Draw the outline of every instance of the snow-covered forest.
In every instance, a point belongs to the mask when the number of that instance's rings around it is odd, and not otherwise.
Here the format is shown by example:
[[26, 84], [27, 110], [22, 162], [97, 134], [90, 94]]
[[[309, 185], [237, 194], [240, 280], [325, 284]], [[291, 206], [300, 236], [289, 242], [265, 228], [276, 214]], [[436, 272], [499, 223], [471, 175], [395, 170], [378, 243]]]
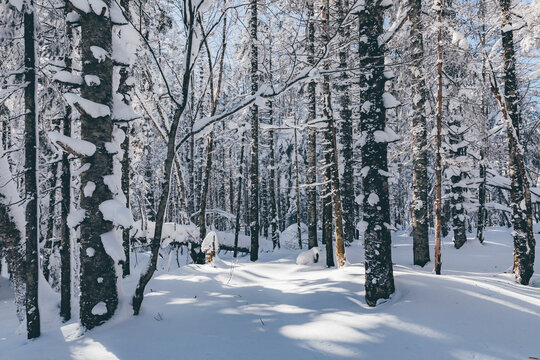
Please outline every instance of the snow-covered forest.
[[540, 277], [535, 270], [536, 239], [540, 238], [540, 0], [0, 0], [0, 359], [540, 359]]

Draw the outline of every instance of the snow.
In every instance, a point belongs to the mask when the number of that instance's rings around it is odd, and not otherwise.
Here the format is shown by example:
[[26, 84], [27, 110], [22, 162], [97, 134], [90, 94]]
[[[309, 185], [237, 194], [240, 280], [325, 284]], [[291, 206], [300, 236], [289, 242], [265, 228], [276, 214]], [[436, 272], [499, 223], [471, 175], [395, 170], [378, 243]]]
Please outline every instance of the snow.
[[[233, 260], [229, 253], [213, 266], [203, 265], [186, 265], [166, 271], [161, 266], [149, 284], [140, 316], [119, 314], [107, 324], [82, 333], [76, 319], [63, 323], [55, 319], [58, 308], [43, 313], [42, 338], [28, 342], [24, 333], [16, 334], [17, 321], [11, 291], [5, 279], [0, 276], [0, 354], [9, 354], [9, 360], [36, 359], [175, 359], [179, 357], [190, 359], [236, 359], [241, 360], [264, 359], [407, 359], [424, 360], [436, 358], [446, 360], [485, 359], [516, 360], [538, 357], [538, 317], [540, 313], [540, 275], [534, 275], [531, 286], [518, 285], [506, 270], [512, 266], [512, 241], [509, 230], [502, 228], [487, 228], [484, 246], [470, 240], [459, 250], [454, 249], [450, 236], [442, 242], [442, 276], [433, 275], [433, 262], [422, 268], [412, 265], [412, 240], [406, 231], [393, 234], [393, 257], [396, 292], [391, 299], [374, 308], [368, 307], [364, 300], [364, 285], [363, 248], [360, 240], [345, 249], [350, 265], [341, 269], [327, 268], [323, 260], [309, 266], [296, 266], [297, 250], [262, 253], [259, 261], [253, 263], [246, 257]], [[134, 289], [146, 255], [138, 253], [139, 263], [124, 283], [126, 289]], [[321, 260], [327, 255], [321, 247]], [[433, 235], [429, 246], [433, 250]]]
[[96, 103], [92, 101], [85, 99], [76, 94], [72, 93], [65, 93], [63, 96], [70, 105], [79, 105], [82, 109], [86, 113], [93, 118], [97, 118], [101, 117], [110, 116], [110, 110], [109, 106], [102, 104]]
[[70, 212], [67, 218], [67, 223], [68, 227], [73, 229], [75, 228], [85, 219], [86, 215], [86, 210], [82, 209], [81, 209]]
[[85, 197], [91, 197], [96, 187], [95, 183], [91, 181], [88, 181], [86, 185], [84, 186], [83, 191]]
[[88, 257], [93, 257], [95, 254], [95, 249], [90, 247], [86, 249], [86, 253]]
[[400, 138], [391, 128], [387, 127], [385, 127], [384, 131], [378, 130], [374, 131], [374, 138], [375, 142], [379, 143], [383, 143], [383, 142], [387, 143], [394, 142], [400, 139]]
[[58, 143], [67, 146], [71, 150], [82, 156], [91, 156], [95, 154], [96, 149], [95, 145], [90, 142], [83, 140], [79, 139], [75, 139], [64, 135], [56, 131], [51, 131], [47, 133], [49, 138], [53, 143]]
[[210, 231], [205, 237], [201, 245], [201, 251], [205, 252], [209, 251], [213, 251], [217, 253], [219, 250], [219, 243], [217, 234], [213, 231]]
[[102, 214], [104, 219], [112, 222], [116, 226], [120, 226], [124, 228], [129, 228], [133, 223], [133, 219], [131, 211], [120, 201], [116, 199], [111, 199], [103, 202], [99, 205], [99, 209]]
[[400, 102], [391, 94], [387, 92], [384, 92], [382, 96], [383, 100], [383, 104], [386, 109], [389, 109], [397, 107], [400, 105]]
[[56, 81], [69, 84], [80, 85], [82, 84], [82, 77], [80, 76], [64, 70], [55, 73], [53, 77], [53, 81]]
[[125, 261], [125, 256], [121, 241], [115, 230], [111, 231], [101, 235], [101, 240], [106, 253], [115, 261], [115, 264], [118, 264], [119, 261]]
[[[98, 60], [98, 62], [103, 62], [109, 55], [108, 51], [100, 47], [96, 46], [90, 46], [90, 49], [92, 53], [94, 58]], [[99, 1], [101, 0], [97, 0]]]
[[85, 75], [84, 78], [85, 83], [89, 86], [99, 86], [101, 83], [100, 79], [98, 76], [94, 75]]
[[306, 251], [301, 252], [297, 257], [296, 260], [296, 264], [299, 265], [308, 265], [313, 264], [318, 262], [320, 257], [320, 252], [318, 247], [313, 247], [313, 248]]
[[379, 196], [378, 195], [374, 193], [370, 193], [368, 197], [368, 201], [369, 205], [373, 206], [377, 204], [378, 204], [379, 200]]
[[91, 311], [92, 314], [95, 315], [103, 315], [107, 313], [107, 310], [106, 305], [104, 302], [100, 302], [94, 306]]

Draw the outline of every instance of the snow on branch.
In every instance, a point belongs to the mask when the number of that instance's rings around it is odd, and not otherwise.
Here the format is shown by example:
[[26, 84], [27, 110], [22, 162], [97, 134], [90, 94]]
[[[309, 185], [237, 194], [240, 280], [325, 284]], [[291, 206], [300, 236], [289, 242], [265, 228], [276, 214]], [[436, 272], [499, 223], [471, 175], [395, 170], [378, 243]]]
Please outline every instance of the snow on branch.
[[87, 141], [79, 139], [75, 139], [64, 135], [56, 131], [50, 131], [48, 134], [50, 140], [55, 144], [59, 146], [67, 152], [79, 157], [86, 157], [93, 156], [96, 150], [95, 145]]
[[96, 103], [92, 101], [85, 99], [76, 94], [72, 93], [65, 93], [63, 96], [69, 104], [75, 107], [81, 114], [91, 116], [89, 117], [96, 118], [110, 116], [110, 110], [109, 106], [102, 104]]

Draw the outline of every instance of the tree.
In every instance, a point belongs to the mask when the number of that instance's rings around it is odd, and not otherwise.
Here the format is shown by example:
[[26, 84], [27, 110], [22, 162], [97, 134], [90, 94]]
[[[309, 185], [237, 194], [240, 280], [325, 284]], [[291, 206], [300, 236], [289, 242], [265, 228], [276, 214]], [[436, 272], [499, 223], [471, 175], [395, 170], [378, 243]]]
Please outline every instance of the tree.
[[112, 23], [108, 13], [111, 1], [107, 0], [104, 7], [87, 12], [80, 11], [81, 36], [80, 45], [83, 62], [82, 71], [85, 79], [81, 88], [81, 96], [73, 94], [65, 94], [66, 99], [81, 113], [81, 137], [89, 151], [82, 155], [82, 164], [88, 169], [81, 174], [81, 185], [83, 193], [81, 200], [81, 207], [85, 215], [80, 227], [80, 272], [80, 319], [83, 326], [90, 329], [101, 324], [113, 316], [118, 305], [117, 275], [115, 267], [123, 258], [124, 254], [121, 244], [114, 229], [115, 218], [117, 209], [111, 207], [116, 205], [111, 188], [108, 183], [113, 171], [113, 155], [108, 149], [113, 140], [113, 124], [111, 113], [113, 102], [112, 80], [113, 75], [112, 44]]
[[388, 179], [387, 152], [388, 143], [395, 135], [392, 130], [386, 127], [386, 107], [392, 106], [383, 99], [392, 96], [384, 91], [385, 80], [384, 73], [384, 44], [380, 44], [379, 40], [383, 34], [384, 13], [385, 7], [378, 1], [367, 1], [359, 11], [359, 53], [361, 74], [359, 87], [363, 90], [360, 103], [361, 111], [362, 152], [363, 200], [363, 219], [365, 250], [365, 279], [366, 301], [369, 306], [376, 306], [378, 299], [387, 299], [394, 291], [394, 284], [391, 253], [390, 214]]
[[38, 111], [36, 101], [37, 87], [36, 66], [37, 62], [36, 55], [36, 37], [34, 7], [33, 0], [26, 0], [23, 5], [24, 37], [24, 60], [25, 72], [24, 77], [26, 84], [24, 92], [25, 108], [24, 124], [25, 138], [24, 142], [25, 152], [25, 174], [24, 178], [26, 206], [25, 216], [26, 220], [26, 312], [27, 334], [29, 340], [40, 336], [40, 317], [38, 301], [39, 246], [38, 181], [38, 153], [39, 149], [38, 140]]
[[410, 31], [410, 45], [412, 61], [411, 67], [412, 81], [412, 94], [413, 103], [412, 124], [413, 142], [412, 146], [413, 160], [412, 216], [413, 238], [413, 261], [415, 265], [423, 266], [430, 260], [428, 231], [429, 227], [427, 214], [428, 194], [429, 188], [427, 166], [427, 127], [425, 113], [426, 90], [425, 73], [422, 66], [424, 58], [422, 15], [421, 11], [422, 5], [422, 0], [409, 0], [409, 19], [411, 24]]
[[[259, 175], [259, 130], [258, 107], [255, 103], [251, 107], [251, 158], [249, 176], [250, 209], [249, 209], [251, 245], [250, 256], [250, 261], [256, 261], [258, 258], [259, 244], [259, 191], [258, 187]], [[250, 10], [249, 27], [251, 42], [251, 51], [250, 55], [251, 67], [251, 95], [255, 95], [259, 89], [258, 84], [259, 80], [258, 67], [258, 45], [257, 41], [258, 29], [258, 0], [250, 0]]]

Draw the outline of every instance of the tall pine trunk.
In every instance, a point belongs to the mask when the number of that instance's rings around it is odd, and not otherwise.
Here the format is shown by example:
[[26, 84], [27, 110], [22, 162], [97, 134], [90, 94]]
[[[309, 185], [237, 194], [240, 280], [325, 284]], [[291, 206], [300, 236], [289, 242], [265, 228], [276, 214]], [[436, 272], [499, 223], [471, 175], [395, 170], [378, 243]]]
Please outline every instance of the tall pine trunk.
[[364, 141], [362, 148], [363, 186], [363, 205], [365, 230], [364, 234], [365, 244], [365, 279], [366, 301], [369, 306], [376, 306], [378, 299], [388, 299], [394, 291], [394, 284], [391, 253], [390, 214], [388, 179], [386, 175], [388, 170], [387, 161], [387, 143], [383, 141], [376, 141], [375, 132], [386, 130], [386, 111], [383, 100], [385, 80], [384, 73], [384, 51], [379, 42], [384, 30], [384, 8], [375, 1], [369, 1], [359, 14], [360, 23], [359, 46], [360, 67], [362, 71], [360, 77], [360, 87], [363, 91], [361, 101], [361, 130]]
[[442, 2], [438, 1], [437, 15], [439, 24], [438, 35], [438, 42], [437, 51], [438, 55], [437, 68], [437, 103], [436, 126], [436, 149], [435, 172], [436, 177], [435, 190], [435, 248], [434, 252], [435, 260], [434, 269], [436, 274], [441, 274], [441, 244], [442, 222], [442, 161], [441, 157], [442, 139], [442, 94], [443, 86], [442, 73], [443, 75], [442, 66], [443, 62], [442, 53]]
[[[352, 143], [352, 113], [350, 97], [350, 81], [347, 71], [343, 71], [339, 77], [339, 82], [338, 89], [340, 93], [339, 98], [340, 105], [341, 131], [341, 138], [343, 161], [342, 193], [343, 207], [343, 232], [345, 243], [349, 244], [354, 240], [355, 234], [355, 218], [354, 207], [355, 202], [354, 179], [354, 165]], [[345, 16], [348, 9], [349, 1], [337, 0], [336, 5], [338, 12], [338, 20], [342, 25], [339, 30], [339, 67], [342, 69], [347, 69], [349, 65], [349, 54], [350, 30], [348, 25], [344, 25]]]
[[24, 77], [26, 85], [24, 93], [25, 111], [24, 123], [25, 171], [24, 181], [25, 187], [26, 211], [25, 215], [26, 223], [26, 308], [27, 336], [29, 340], [40, 336], [40, 316], [38, 303], [39, 245], [39, 224], [38, 201], [39, 197], [38, 190], [38, 141], [37, 106], [36, 102], [37, 96], [36, 59], [36, 37], [34, 5], [33, 0], [26, 0], [23, 7], [24, 15], [24, 60], [25, 70]]
[[[536, 243], [532, 225], [532, 205], [528, 179], [524, 162], [524, 150], [520, 143], [521, 121], [520, 99], [516, 71], [516, 64], [513, 35], [513, 30], [507, 31], [506, 28], [512, 28], [511, 0], [500, 0], [502, 20], [502, 39], [504, 70], [504, 99], [499, 95], [497, 99], [505, 120], [509, 142], [509, 172], [511, 184], [511, 199], [514, 247], [514, 273], [518, 281], [524, 285], [528, 284], [534, 272], [535, 248]], [[499, 92], [492, 87], [495, 94]]]
[[[343, 229], [343, 217], [338, 168], [337, 146], [335, 124], [332, 106], [329, 75], [324, 75], [322, 84], [324, 101], [323, 110], [323, 116], [326, 122], [326, 127], [324, 130], [325, 165], [327, 168], [325, 172], [325, 182], [332, 185], [327, 189], [331, 191], [331, 197], [326, 201], [331, 201], [334, 219], [334, 228], [336, 247], [336, 259], [338, 267], [342, 267], [346, 260], [345, 255]], [[322, 14], [323, 21], [322, 32], [322, 43], [326, 45], [329, 44], [329, 25], [330, 17], [329, 0], [323, 1]], [[327, 71], [329, 68], [329, 64], [326, 60], [322, 67]], [[327, 237], [327, 248], [329, 239]]]
[[[317, 181], [317, 134], [313, 123], [316, 119], [316, 82], [312, 79], [308, 85], [308, 140], [307, 186], [307, 202], [308, 224], [308, 248], [318, 247], [317, 234], [317, 189], [315, 184]], [[314, 7], [313, 0], [308, 0], [307, 4], [308, 18], [308, 63], [313, 66], [315, 62], [315, 34]]]
[[[74, 103], [81, 113], [81, 139], [95, 144], [96, 150], [92, 156], [82, 158], [82, 164], [89, 168], [81, 174], [81, 188], [84, 189], [81, 199], [81, 206], [86, 215], [80, 226], [80, 264], [81, 268], [80, 281], [80, 314], [81, 324], [88, 329], [98, 326], [113, 316], [118, 304], [116, 261], [122, 259], [114, 259], [107, 250], [120, 246], [120, 239], [117, 239], [112, 222], [105, 219], [100, 207], [105, 202], [114, 197], [104, 178], [113, 174], [113, 155], [107, 149], [107, 144], [112, 142], [113, 124], [110, 112], [112, 108], [112, 86], [113, 64], [110, 56], [99, 56], [99, 53], [112, 54], [112, 23], [107, 13], [111, 3], [107, 0], [99, 16], [96, 12], [81, 13], [81, 42], [80, 42], [84, 76], [94, 75], [100, 79], [100, 85], [84, 82], [81, 88], [81, 93], [83, 105]], [[87, 113], [88, 107], [92, 109], [98, 107], [100, 111]], [[84, 105], [85, 100], [93, 102], [89, 107]], [[87, 191], [93, 187], [94, 191]]]
[[411, 63], [413, 108], [412, 123], [413, 143], [412, 147], [413, 167], [412, 200], [413, 253], [414, 264], [423, 266], [430, 261], [428, 232], [429, 226], [427, 213], [428, 193], [429, 189], [427, 167], [427, 129], [425, 113], [426, 88], [425, 79], [425, 73], [422, 66], [424, 57], [423, 36], [422, 15], [421, 11], [422, 5], [421, 0], [409, 0], [409, 20], [411, 24], [410, 33], [412, 65]]
[[[250, 260], [254, 261], [258, 260], [259, 242], [259, 191], [258, 187], [259, 175], [259, 160], [258, 156], [259, 138], [259, 130], [258, 105], [251, 105], [251, 161], [249, 179], [250, 179], [249, 186], [250, 200], [249, 209], [251, 245], [250, 252]], [[250, 5], [250, 17], [249, 24], [251, 43], [251, 95], [257, 94], [258, 89], [258, 46], [257, 42], [258, 24], [258, 7], [257, 0], [251, 0]]]

